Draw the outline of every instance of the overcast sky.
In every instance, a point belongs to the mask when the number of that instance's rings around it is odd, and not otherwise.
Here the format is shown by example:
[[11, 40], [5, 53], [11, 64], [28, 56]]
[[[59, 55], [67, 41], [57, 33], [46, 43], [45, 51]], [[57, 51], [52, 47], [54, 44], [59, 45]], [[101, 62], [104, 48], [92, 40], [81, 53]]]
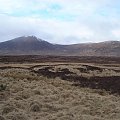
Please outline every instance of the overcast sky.
[[120, 40], [120, 0], [0, 0], [0, 42], [3, 41], [11, 39], [16, 37], [33, 35], [53, 43], [66, 44], [76, 43], [91, 42], [96, 42], [112, 40]]

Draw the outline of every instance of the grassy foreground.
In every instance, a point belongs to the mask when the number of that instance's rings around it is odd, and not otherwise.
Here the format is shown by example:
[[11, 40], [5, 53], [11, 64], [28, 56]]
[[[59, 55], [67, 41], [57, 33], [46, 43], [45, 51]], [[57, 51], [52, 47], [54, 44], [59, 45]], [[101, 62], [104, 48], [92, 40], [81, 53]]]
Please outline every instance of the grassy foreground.
[[[97, 88], [93, 89], [90, 87], [83, 87], [79, 85], [76, 85], [77, 82], [73, 80], [73, 81], [66, 79], [72, 76], [72, 80], [77, 75], [79, 77], [81, 76], [90, 79], [90, 77], [113, 76], [117, 76], [119, 81], [120, 76], [119, 69], [114, 66], [110, 68], [109, 67], [105, 68], [103, 66], [98, 69], [98, 67], [94, 67], [86, 69], [89, 65], [85, 65], [81, 64], [82, 65], [70, 64], [72, 65], [64, 64], [55, 64], [50, 63], [46, 64], [22, 64], [24, 65], [18, 64], [1, 64], [0, 73], [0, 120], [120, 120], [120, 97], [117, 92], [113, 94], [108, 91], [104, 89]], [[78, 69], [79, 65], [82, 69]], [[94, 71], [90, 70], [94, 68]], [[45, 74], [45, 70], [48, 72]], [[53, 74], [55, 75], [53, 78]], [[65, 80], [63, 80], [65, 76]]]

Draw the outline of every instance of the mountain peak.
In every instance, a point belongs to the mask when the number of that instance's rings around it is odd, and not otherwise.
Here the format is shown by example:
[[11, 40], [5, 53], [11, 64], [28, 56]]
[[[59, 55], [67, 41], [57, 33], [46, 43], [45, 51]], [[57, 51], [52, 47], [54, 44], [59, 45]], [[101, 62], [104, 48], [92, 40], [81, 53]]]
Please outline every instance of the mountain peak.
[[21, 37], [28, 38], [39, 39], [38, 37], [37, 37], [32, 35], [30, 36], [23, 36]]
[[20, 41], [18, 42], [32, 42], [39, 41], [39, 42], [44, 40], [38, 38], [35, 36], [21, 36], [23, 37], [19, 37], [12, 40], [12, 41], [16, 42]]
[[52, 44], [48, 42], [38, 38], [34, 36], [24, 36], [20, 37], [7, 41], [1, 43], [0, 46], [0, 50], [2, 50], [6, 52], [6, 53], [10, 52], [15, 53], [13, 52], [17, 53], [15, 52], [20, 51], [20, 53], [31, 54], [31, 52], [36, 51], [45, 51], [43, 50], [47, 51], [51, 51], [49, 50], [53, 49], [53, 45]]
[[64, 55], [81, 56], [118, 56], [116, 57], [120, 56], [120, 41], [109, 41], [97, 43], [85, 44], [61, 45], [53, 44], [46, 41], [40, 39], [35, 36], [23, 36], [18, 38], [17, 38], [7, 41], [0, 43], [0, 54], [5, 55], [18, 55], [22, 54], [26, 55], [30, 54], [28, 55]]

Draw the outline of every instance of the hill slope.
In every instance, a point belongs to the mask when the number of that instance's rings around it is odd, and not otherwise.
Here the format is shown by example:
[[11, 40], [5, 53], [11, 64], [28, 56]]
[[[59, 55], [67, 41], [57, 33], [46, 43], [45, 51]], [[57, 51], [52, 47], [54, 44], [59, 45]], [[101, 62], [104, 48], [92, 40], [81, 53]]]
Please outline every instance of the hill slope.
[[115, 56], [120, 57], [120, 41], [113, 41], [97, 43], [93, 43], [79, 44], [65, 45], [61, 45], [53, 44], [35, 37], [36, 36], [29, 36], [27, 37], [21, 37], [13, 39], [8, 41], [2, 42], [0, 44], [0, 55], [59, 55], [76, 56]]
[[93, 43], [85, 44], [80, 44], [72, 45], [68, 46], [68, 49], [69, 53], [76, 54], [74, 55], [87, 56], [120, 56], [120, 41], [110, 41], [108, 42]]

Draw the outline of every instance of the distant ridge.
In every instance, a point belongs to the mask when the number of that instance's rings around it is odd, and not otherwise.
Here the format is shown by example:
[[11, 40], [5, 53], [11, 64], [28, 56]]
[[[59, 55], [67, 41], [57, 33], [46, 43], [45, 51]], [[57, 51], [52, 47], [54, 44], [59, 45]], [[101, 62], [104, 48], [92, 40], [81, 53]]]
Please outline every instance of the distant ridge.
[[0, 44], [0, 55], [57, 55], [74, 56], [111, 56], [120, 57], [120, 41], [108, 41], [97, 43], [87, 43], [67, 45], [63, 45], [53, 44], [46, 41], [38, 38], [34, 36], [22, 36], [8, 41], [2, 42]]

